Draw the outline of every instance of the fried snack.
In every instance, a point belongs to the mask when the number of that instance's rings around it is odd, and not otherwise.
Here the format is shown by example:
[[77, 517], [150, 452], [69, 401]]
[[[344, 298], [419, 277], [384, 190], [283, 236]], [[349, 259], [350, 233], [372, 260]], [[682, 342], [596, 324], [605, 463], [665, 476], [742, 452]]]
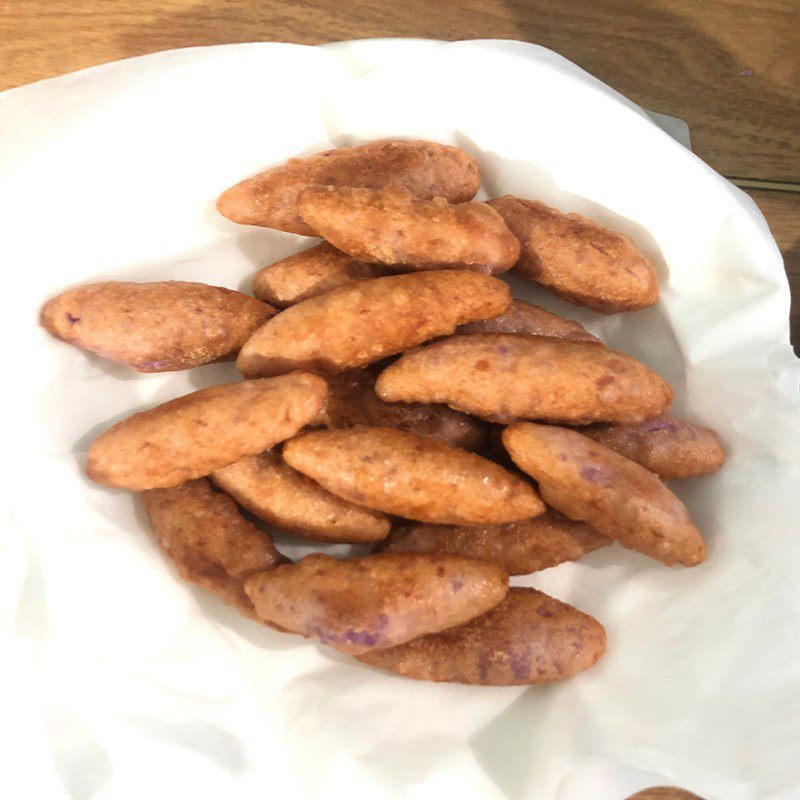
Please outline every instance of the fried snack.
[[381, 373], [376, 383], [376, 394], [385, 401], [445, 403], [454, 409], [470, 413], [491, 421], [504, 422], [518, 418], [537, 419], [570, 424], [585, 424], [601, 421], [629, 424], [639, 423], [666, 410], [672, 398], [672, 390], [663, 379], [629, 356], [592, 343], [549, 339], [516, 334], [472, 334], [447, 338], [405, 354]]
[[445, 267], [465, 267], [492, 274], [504, 273], [513, 266], [520, 254], [519, 244], [498, 213], [484, 203], [474, 202], [451, 204], [443, 198], [421, 199], [404, 189], [393, 187], [377, 189], [347, 187], [317, 186], [305, 190], [300, 197], [299, 208], [303, 219], [313, 230], [340, 250], [361, 261], [421, 269], [433, 269]]
[[656, 275], [649, 261], [626, 235], [612, 231], [587, 218], [574, 213], [564, 214], [537, 201], [521, 199], [508, 195], [487, 202], [498, 211], [521, 244], [521, 255], [514, 269], [515, 273], [544, 286], [566, 299], [605, 314], [639, 309], [657, 303], [659, 293]]
[[237, 360], [237, 367], [246, 377], [263, 377], [301, 369], [333, 374], [364, 365], [403, 351], [432, 338], [452, 333], [458, 325], [502, 313], [512, 301], [507, 284], [492, 277], [464, 270], [447, 270], [378, 278], [343, 287], [299, 303], [283, 311], [260, 328], [243, 347]]
[[618, 425], [598, 424], [582, 428], [580, 432], [603, 445], [640, 464], [666, 480], [685, 478], [714, 472], [721, 467], [727, 456], [715, 433], [711, 429], [699, 427], [666, 413], [637, 425]]
[[456, 330], [456, 334], [504, 333], [523, 334], [576, 341], [586, 341], [601, 344], [600, 340], [591, 334], [577, 321], [569, 320], [530, 303], [514, 299], [507, 311], [494, 318], [466, 324], [461, 326]]
[[162, 372], [186, 369], [219, 360], [235, 354], [254, 331], [275, 313], [275, 309], [249, 296], [225, 288], [198, 283], [175, 281], [142, 283], [113, 281], [80, 286], [66, 291], [48, 301], [42, 309], [41, 324], [54, 336], [109, 359], [126, 364], [141, 372]]
[[254, 277], [252, 285], [253, 293], [257, 298], [283, 308], [304, 300], [359, 281], [384, 275], [385, 269], [356, 260], [324, 242], [315, 246], [262, 268]]
[[250, 577], [244, 587], [261, 618], [284, 629], [309, 637], [313, 637], [341, 652], [357, 655], [373, 648], [392, 647], [422, 635], [458, 625], [483, 613], [499, 603], [508, 592], [508, 576], [496, 565], [460, 557], [404, 554], [376, 554], [342, 562], [324, 554], [311, 554], [294, 565], [288, 565]]
[[517, 423], [504, 430], [503, 441], [515, 463], [538, 481], [540, 491], [546, 502], [571, 519], [584, 521], [615, 539], [625, 547], [639, 551], [669, 565], [693, 566], [703, 561], [706, 555], [705, 544], [680, 500], [651, 472], [634, 462], [573, 430], [531, 423]]
[[420, 524], [401, 525], [393, 531], [386, 543], [378, 546], [382, 552], [403, 552], [460, 555], [491, 562], [500, 566], [510, 575], [524, 575], [568, 561], [578, 560], [591, 551], [611, 544], [612, 540], [584, 523], [571, 521], [551, 510], [532, 518], [499, 525], [471, 526], [455, 526]]
[[257, 456], [249, 456], [210, 474], [214, 483], [234, 498], [239, 504], [259, 518], [276, 527], [315, 541], [356, 543], [380, 541], [388, 535], [391, 527], [388, 518], [382, 513], [355, 505], [327, 491], [314, 481], [286, 465], [279, 454], [265, 453]]
[[314, 375], [296, 373], [271, 379], [218, 385], [183, 396], [146, 411], [135, 414], [106, 431], [93, 442], [88, 453], [87, 473], [92, 480], [110, 486], [140, 490], [172, 487], [191, 479], [204, 476], [245, 456], [258, 453], [293, 435], [317, 415], [325, 401], [327, 387], [324, 380]]
[[526, 481], [488, 460], [432, 439], [388, 428], [356, 427], [348, 429], [309, 432], [293, 438], [284, 445], [283, 457], [292, 467], [314, 479], [335, 494], [357, 504], [409, 519], [442, 524], [476, 524], [507, 522], [531, 517], [543, 512], [544, 507], [532, 486]]
[[371, 651], [357, 657], [361, 662], [413, 679], [483, 685], [519, 685], [544, 683], [568, 678], [594, 665], [606, 651], [606, 637], [604, 627], [592, 617], [537, 590], [513, 587], [509, 590], [504, 600], [486, 613], [461, 626], [425, 636], [393, 648]]
[[695, 794], [686, 790], [672, 786], [654, 786], [635, 793], [629, 796], [626, 800], [702, 800], [704, 799]]
[[485, 426], [473, 417], [453, 410], [444, 405], [413, 403], [385, 403], [375, 395], [374, 385], [381, 368], [371, 367], [366, 369], [352, 370], [329, 379], [329, 394], [324, 408], [317, 421], [327, 428], [349, 428], [359, 425], [395, 428], [422, 436], [428, 436], [462, 449], [477, 450], [484, 444], [486, 437]]
[[286, 561], [274, 547], [269, 536], [255, 527], [240, 514], [234, 502], [223, 493], [213, 491], [207, 480], [200, 478], [169, 489], [155, 489], [143, 492], [140, 496], [148, 517], [151, 529], [163, 552], [174, 565], [182, 579], [208, 590], [249, 617], [258, 619], [253, 604], [244, 590], [245, 580], [253, 574], [260, 573]]
[[273, 167], [235, 185], [224, 192], [217, 201], [217, 210], [226, 217], [238, 223], [264, 226], [299, 234], [314, 235], [313, 231], [303, 220], [298, 211], [298, 199], [302, 191], [311, 185], [358, 186], [377, 189], [387, 186], [403, 187], [418, 197], [429, 198], [441, 196], [454, 203], [470, 200], [479, 188], [478, 167], [472, 158], [456, 148], [432, 142], [413, 140], [379, 140], [355, 147], [334, 149], [302, 158], [293, 158], [281, 165]]

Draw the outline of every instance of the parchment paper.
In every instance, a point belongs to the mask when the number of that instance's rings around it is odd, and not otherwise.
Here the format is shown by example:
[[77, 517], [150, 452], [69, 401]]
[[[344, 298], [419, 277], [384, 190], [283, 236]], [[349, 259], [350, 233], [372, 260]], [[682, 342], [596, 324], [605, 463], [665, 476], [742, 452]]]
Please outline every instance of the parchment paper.
[[[165, 52], [93, 69], [0, 94], [0, 262], [4, 270], [5, 415], [3, 503], [7, 513], [0, 560], [2, 644], [0, 796], [11, 798], [345, 798], [619, 800], [648, 785], [677, 784], [712, 800], [793, 800], [800, 797], [800, 458], [798, 366], [788, 343], [789, 291], [777, 247], [753, 202], [656, 127], [639, 108], [561, 57], [540, 47], [513, 42], [374, 41], [315, 48], [282, 44], [250, 44]], [[526, 581], [596, 616], [608, 627], [609, 653], [595, 669], [565, 684], [534, 688], [475, 688], [408, 681], [359, 666], [299, 638], [270, 632], [180, 582], [155, 548], [133, 496], [92, 486], [81, 474], [86, 448], [97, 432], [131, 412], [237, 375], [230, 364], [159, 376], [141, 376], [55, 341], [36, 325], [44, 299], [71, 283], [103, 279], [189, 279], [246, 289], [254, 269], [306, 246], [302, 237], [234, 225], [215, 213], [212, 203], [223, 188], [260, 168], [300, 153], [387, 135], [432, 138], [461, 146], [479, 160], [486, 194], [515, 193], [583, 213], [630, 235], [657, 265], [663, 298], [655, 309], [603, 318], [530, 289], [525, 296], [584, 322], [606, 342], [644, 361], [667, 378], [676, 390], [675, 411], [718, 430], [731, 454], [722, 473], [674, 485], [709, 542], [709, 561], [695, 569], [670, 568], [614, 546]], [[284, 536], [280, 546], [301, 552]]]

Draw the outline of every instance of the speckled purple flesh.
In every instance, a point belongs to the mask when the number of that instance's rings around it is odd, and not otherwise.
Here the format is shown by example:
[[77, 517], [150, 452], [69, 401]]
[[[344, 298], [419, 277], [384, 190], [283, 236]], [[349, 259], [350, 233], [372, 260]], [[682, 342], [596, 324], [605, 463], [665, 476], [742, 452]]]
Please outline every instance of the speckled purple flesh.
[[641, 430], [645, 432], [656, 432], [664, 430], [676, 434], [680, 427], [680, 423], [676, 420], [668, 418], [660, 419], [657, 418], [642, 425]]
[[167, 362], [163, 360], [159, 361], [150, 361], [142, 362], [137, 365], [139, 369], [146, 370], [157, 370], [161, 369], [166, 366]]
[[336, 633], [325, 630], [322, 626], [318, 625], [313, 628], [313, 634], [322, 641], [331, 645], [342, 644], [350, 644], [368, 648], [374, 647], [381, 639], [389, 623], [389, 617], [384, 613], [379, 613], [373, 630], [360, 630], [349, 628], [342, 633]]
[[519, 680], [526, 680], [530, 675], [532, 663], [532, 654], [530, 648], [526, 648], [520, 652], [516, 652], [512, 651], [509, 655], [509, 664], [515, 678]]
[[611, 474], [607, 470], [595, 466], [587, 465], [580, 468], [580, 472], [579, 473], [582, 478], [592, 483], [600, 484], [608, 486], [613, 483]]
[[379, 640], [381, 636], [380, 632], [361, 631], [353, 629], [348, 629], [342, 634], [335, 633], [326, 631], [320, 627], [316, 627], [313, 631], [316, 636], [322, 641], [329, 644], [353, 644], [362, 647], [373, 647]]

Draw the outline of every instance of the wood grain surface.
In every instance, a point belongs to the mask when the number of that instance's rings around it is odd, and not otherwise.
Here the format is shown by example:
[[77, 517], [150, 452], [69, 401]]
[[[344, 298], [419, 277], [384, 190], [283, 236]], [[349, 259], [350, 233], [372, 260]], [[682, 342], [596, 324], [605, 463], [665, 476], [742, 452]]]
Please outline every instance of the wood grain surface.
[[[800, 192], [800, 6], [799, 0], [596, 0], [590, 3], [567, 3], [562, 0], [410, 0], [394, 3], [381, 0], [185, 0], [88, 0], [69, 4], [59, 0], [0, 0], [0, 90], [108, 61], [172, 48], [233, 42], [278, 40], [310, 44], [353, 38], [413, 36], [447, 39], [514, 38], [538, 43], [558, 51], [645, 107], [685, 119], [690, 126], [694, 151], [724, 175], [756, 182], [783, 182]], [[793, 340], [800, 346], [800, 193], [751, 191], [766, 216], [785, 256], [795, 300], [792, 312]]]
[[800, 356], [800, 193], [750, 190], [749, 192], [766, 218], [775, 239], [783, 255], [792, 297], [792, 303], [790, 316], [791, 338], [796, 353]]

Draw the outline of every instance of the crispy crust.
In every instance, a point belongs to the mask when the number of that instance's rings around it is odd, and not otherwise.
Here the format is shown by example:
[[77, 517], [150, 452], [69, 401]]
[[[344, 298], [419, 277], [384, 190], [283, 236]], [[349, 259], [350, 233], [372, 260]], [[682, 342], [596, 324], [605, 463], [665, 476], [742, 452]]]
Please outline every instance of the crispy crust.
[[375, 648], [391, 647], [419, 636], [460, 624], [490, 609], [502, 600], [508, 589], [508, 576], [497, 566], [476, 560], [445, 556], [440, 557], [408, 554], [378, 554], [341, 562], [326, 555], [313, 553], [294, 565], [288, 565], [251, 577], [244, 586], [259, 616], [266, 621], [307, 637], [313, 636], [341, 652], [356, 654]]
[[535, 517], [505, 524], [477, 526], [453, 526], [422, 524], [410, 524], [398, 526], [387, 541], [379, 547], [382, 552], [409, 552], [459, 555], [496, 563], [511, 575], [523, 575], [548, 568], [567, 561], [577, 560], [592, 551], [611, 544], [612, 540], [584, 523], [572, 521], [552, 511], [548, 511]]
[[343, 286], [386, 274], [386, 270], [376, 265], [367, 264], [352, 258], [326, 242], [317, 245], [264, 267], [254, 276], [252, 284], [253, 294], [259, 299], [283, 308]]
[[435, 634], [427, 635], [391, 649], [373, 650], [357, 657], [363, 663], [418, 680], [445, 681], [481, 685], [519, 685], [544, 683], [568, 678], [594, 665], [606, 650], [605, 629], [596, 619], [531, 588], [511, 588], [503, 601], [488, 612], [466, 624]]
[[164, 554], [172, 563], [183, 580], [197, 585], [215, 594], [224, 602], [234, 606], [246, 616], [257, 619], [254, 607], [244, 590], [245, 579], [286, 561], [275, 549], [269, 536], [256, 528], [239, 513], [234, 502], [223, 493], [213, 491], [206, 479], [199, 479], [168, 489], [156, 489], [143, 492], [140, 497], [148, 516], [151, 529]]
[[297, 369], [305, 369], [331, 374], [362, 366], [400, 352], [434, 337], [451, 334], [459, 324], [498, 315], [512, 302], [508, 286], [496, 278], [465, 270], [438, 271], [378, 278], [343, 287], [299, 303], [283, 311], [260, 328], [243, 347], [237, 360], [237, 368], [248, 377], [270, 376]]
[[246, 509], [261, 519], [276, 527], [316, 541], [357, 543], [380, 541], [388, 535], [391, 527], [388, 518], [382, 513], [358, 506], [330, 493], [317, 483], [288, 466], [278, 454], [265, 453], [260, 455], [247, 457], [211, 474], [212, 480]]
[[204, 476], [245, 456], [260, 452], [293, 435], [318, 414], [328, 393], [325, 381], [314, 375], [296, 373], [271, 379], [218, 385], [189, 394], [132, 416], [112, 427], [93, 442], [88, 454], [87, 473], [92, 480], [110, 486], [140, 490], [175, 486], [187, 480]]
[[497, 317], [460, 326], [457, 330], [456, 334], [503, 333], [524, 334], [576, 341], [586, 341], [601, 344], [600, 340], [592, 335], [579, 322], [561, 317], [533, 304], [514, 299], [507, 311]]
[[329, 150], [303, 158], [294, 158], [243, 181], [225, 191], [217, 202], [217, 211], [235, 222], [263, 226], [305, 235], [314, 235], [313, 231], [303, 220], [298, 211], [298, 197], [304, 189], [312, 185], [351, 186], [378, 188], [397, 185], [422, 198], [441, 196], [452, 202], [463, 202], [473, 198], [479, 187], [478, 169], [475, 161], [457, 148], [420, 140], [379, 140], [354, 147]]
[[507, 522], [534, 516], [544, 511], [544, 507], [532, 486], [524, 479], [512, 474], [495, 463], [432, 439], [388, 428], [355, 427], [351, 429], [316, 431], [299, 435], [285, 444], [283, 454], [289, 464], [320, 483], [328, 490], [352, 502], [409, 519], [444, 524], [475, 524]]
[[515, 423], [504, 430], [503, 442], [516, 464], [538, 481], [540, 491], [546, 502], [571, 519], [584, 521], [616, 540], [625, 547], [636, 550], [670, 565], [693, 566], [702, 562], [706, 555], [705, 543], [680, 500], [652, 473], [643, 467], [573, 430], [530, 423]]
[[656, 275], [648, 259], [636, 247], [628, 236], [610, 230], [589, 219], [574, 213], [565, 214], [536, 201], [507, 196], [488, 201], [491, 207], [498, 211], [521, 244], [521, 254], [513, 272], [542, 285], [564, 298], [602, 313], [637, 310], [655, 304], [659, 295]]
[[495, 274], [506, 272], [519, 258], [519, 244], [498, 213], [484, 203], [474, 202], [451, 204], [439, 196], [429, 200], [419, 199], [406, 190], [394, 187], [379, 190], [363, 188], [326, 186], [308, 188], [300, 197], [300, 214], [313, 230], [340, 250], [361, 261], [421, 269], [460, 267]]
[[550, 339], [519, 334], [473, 334], [450, 337], [407, 353], [381, 373], [376, 383], [376, 393], [385, 401], [445, 403], [451, 407], [495, 422], [506, 422], [517, 418], [537, 419], [574, 424], [587, 424], [598, 421], [637, 423], [665, 411], [672, 398], [672, 391], [663, 379], [629, 356], [592, 343]]
[[712, 473], [722, 466], [726, 458], [726, 454], [715, 433], [711, 429], [699, 427], [666, 413], [637, 425], [615, 425], [599, 424], [582, 428], [580, 432], [620, 454], [642, 465], [665, 480], [677, 479]]
[[176, 281], [141, 283], [113, 281], [80, 286], [66, 291], [48, 301], [42, 309], [41, 322], [48, 331], [57, 337], [109, 359], [126, 364], [141, 372], [162, 372], [187, 369], [234, 355], [257, 328], [276, 313], [276, 309], [242, 293], [199, 283]]

